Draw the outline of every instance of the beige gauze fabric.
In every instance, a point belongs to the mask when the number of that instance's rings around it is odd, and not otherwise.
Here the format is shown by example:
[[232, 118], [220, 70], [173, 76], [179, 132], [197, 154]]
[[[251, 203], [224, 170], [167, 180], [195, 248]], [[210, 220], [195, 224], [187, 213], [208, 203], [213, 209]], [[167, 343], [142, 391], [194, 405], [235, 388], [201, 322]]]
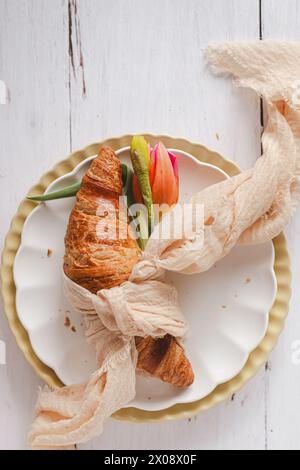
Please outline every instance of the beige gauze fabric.
[[158, 239], [157, 231], [177, 221], [176, 212], [178, 207], [164, 217], [149, 239], [142, 259], [135, 267], [129, 280], [118, 287], [92, 294], [65, 277], [65, 294], [72, 304], [85, 317], [87, 339], [95, 344], [98, 363], [98, 369], [86, 384], [70, 386], [55, 390], [45, 389], [39, 392], [36, 417], [29, 438], [30, 445], [34, 448], [70, 448], [76, 443], [85, 442], [101, 432], [106, 418], [135, 397], [135, 369], [137, 357], [133, 336], [160, 336], [167, 333], [179, 338], [183, 337], [186, 331], [186, 323], [179, 307], [175, 289], [164, 281], [164, 274], [167, 270], [190, 274], [206, 271], [216, 262], [227, 254], [237, 244], [247, 245], [261, 243], [272, 239], [281, 232], [293, 213], [299, 198], [300, 148], [300, 94], [297, 89], [300, 78], [300, 45], [295, 43], [258, 42], [254, 43], [232, 43], [210, 46], [206, 52], [207, 61], [219, 72], [232, 75], [237, 85], [251, 88], [259, 95], [263, 96], [269, 122], [262, 137], [263, 153], [253, 168], [223, 182], [205, 189], [192, 198], [192, 203], [204, 204], [205, 220], [209, 219], [210, 223], [197, 229], [193, 216], [185, 226], [185, 234], [178, 239]]

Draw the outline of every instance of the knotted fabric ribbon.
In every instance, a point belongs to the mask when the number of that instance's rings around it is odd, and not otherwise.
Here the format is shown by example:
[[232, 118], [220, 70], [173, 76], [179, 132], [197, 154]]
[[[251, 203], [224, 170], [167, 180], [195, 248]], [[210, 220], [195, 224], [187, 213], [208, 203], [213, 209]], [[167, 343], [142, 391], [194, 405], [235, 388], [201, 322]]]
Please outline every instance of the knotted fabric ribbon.
[[[176, 271], [187, 275], [206, 271], [227, 254], [237, 244], [249, 245], [265, 242], [272, 239], [280, 233], [296, 208], [300, 193], [299, 177], [300, 171], [300, 104], [297, 88], [300, 78], [300, 45], [295, 43], [260, 42], [255, 43], [232, 43], [210, 46], [206, 52], [207, 61], [219, 72], [232, 75], [237, 85], [250, 88], [263, 97], [268, 115], [268, 122], [262, 138], [263, 153], [253, 168], [223, 182], [205, 189], [192, 198], [192, 204], [204, 204], [205, 217], [214, 222], [199, 229], [191, 218], [183, 238], [166, 240], [152, 235], [147, 244], [142, 260], [137, 263], [129, 280], [118, 287], [92, 294], [65, 277], [64, 282], [66, 296], [85, 319], [87, 339], [96, 346], [98, 369], [86, 384], [70, 386], [54, 390], [47, 388], [40, 391], [37, 406], [37, 415], [29, 436], [29, 442], [33, 448], [70, 448], [76, 443], [84, 442], [102, 432], [104, 420], [135, 397], [135, 369], [137, 357], [133, 336], [160, 336], [167, 333], [179, 338], [185, 336], [186, 324], [179, 307], [175, 289], [164, 281], [164, 271]], [[172, 213], [168, 213], [162, 220], [161, 224], [171, 224]]]

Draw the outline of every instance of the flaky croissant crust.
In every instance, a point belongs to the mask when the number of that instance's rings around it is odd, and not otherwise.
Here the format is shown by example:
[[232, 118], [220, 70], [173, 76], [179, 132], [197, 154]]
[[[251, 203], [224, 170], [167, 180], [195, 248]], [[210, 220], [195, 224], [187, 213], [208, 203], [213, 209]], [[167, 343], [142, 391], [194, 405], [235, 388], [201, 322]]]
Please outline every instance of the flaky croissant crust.
[[77, 283], [94, 293], [104, 288], [109, 288], [119, 285], [128, 279], [133, 267], [137, 262], [140, 256], [140, 251], [136, 242], [129, 234], [126, 226], [127, 238], [121, 238], [116, 235], [123, 229], [119, 226], [128, 222], [119, 216], [119, 198], [122, 194], [121, 172], [120, 162], [111, 149], [106, 148], [101, 150], [98, 156], [92, 163], [83, 179], [81, 188], [77, 195], [77, 202], [71, 213], [65, 239], [65, 247], [64, 268], [65, 274]]

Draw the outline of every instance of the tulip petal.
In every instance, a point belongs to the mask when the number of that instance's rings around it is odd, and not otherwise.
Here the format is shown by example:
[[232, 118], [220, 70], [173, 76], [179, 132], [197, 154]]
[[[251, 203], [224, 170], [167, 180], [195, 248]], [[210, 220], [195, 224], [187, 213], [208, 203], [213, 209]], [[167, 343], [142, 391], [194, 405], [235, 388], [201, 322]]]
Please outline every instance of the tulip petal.
[[151, 187], [153, 186], [156, 168], [157, 155], [158, 145], [157, 143], [152, 150], [150, 156], [150, 167], [149, 178]]
[[178, 186], [179, 188], [179, 175], [178, 166], [178, 162], [177, 158], [175, 154], [169, 151], [168, 152], [169, 156], [172, 164], [175, 177]]
[[[152, 194], [153, 202], [157, 204], [167, 204], [171, 206], [178, 202], [178, 169], [176, 166], [176, 157], [172, 153], [172, 161], [167, 150], [163, 143], [160, 143], [155, 146], [151, 154], [150, 177], [150, 183], [152, 181]], [[174, 172], [173, 163], [177, 172], [177, 179]], [[152, 168], [152, 174], [151, 171], [151, 166]]]

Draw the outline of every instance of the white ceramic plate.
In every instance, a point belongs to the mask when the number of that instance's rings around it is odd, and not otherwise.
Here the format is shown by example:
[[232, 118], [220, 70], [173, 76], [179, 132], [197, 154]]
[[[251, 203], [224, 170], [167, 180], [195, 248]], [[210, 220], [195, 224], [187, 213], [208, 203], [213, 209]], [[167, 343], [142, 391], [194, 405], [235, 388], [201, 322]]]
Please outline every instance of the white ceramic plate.
[[[145, 410], [153, 411], [167, 408], [177, 403], [188, 403], [204, 398], [218, 385], [229, 380], [239, 373], [251, 352], [255, 349], [265, 335], [268, 323], [268, 315], [276, 295], [276, 280], [273, 268], [274, 262], [274, 250], [272, 242], [254, 247], [237, 247], [224, 259], [208, 272], [192, 276], [173, 274], [169, 276], [179, 291], [180, 302], [190, 325], [190, 333], [186, 342], [186, 349], [195, 373], [194, 385], [185, 390], [180, 390], [154, 379], [138, 377], [136, 399], [129, 405]], [[74, 204], [74, 198], [41, 203], [29, 216], [24, 225], [22, 239], [14, 264], [14, 276], [16, 287], [16, 304], [19, 318], [28, 332], [33, 349], [41, 360], [55, 371], [58, 377], [66, 384], [78, 383], [86, 380], [95, 368], [95, 356], [93, 348], [86, 343], [80, 317], [67, 302], [62, 291], [62, 267], [64, 248], [64, 237], [70, 211]], [[180, 202], [188, 201], [193, 194], [210, 185], [224, 180], [227, 176], [219, 168], [201, 162], [185, 152], [172, 149], [178, 157], [180, 180]], [[53, 191], [82, 178], [92, 157], [79, 164], [73, 172], [58, 179], [49, 186], [48, 191]], [[129, 152], [128, 148], [117, 151], [121, 160], [129, 164]], [[69, 318], [75, 327], [75, 332], [63, 325], [66, 314]], [[53, 254], [47, 257], [48, 248]]]

